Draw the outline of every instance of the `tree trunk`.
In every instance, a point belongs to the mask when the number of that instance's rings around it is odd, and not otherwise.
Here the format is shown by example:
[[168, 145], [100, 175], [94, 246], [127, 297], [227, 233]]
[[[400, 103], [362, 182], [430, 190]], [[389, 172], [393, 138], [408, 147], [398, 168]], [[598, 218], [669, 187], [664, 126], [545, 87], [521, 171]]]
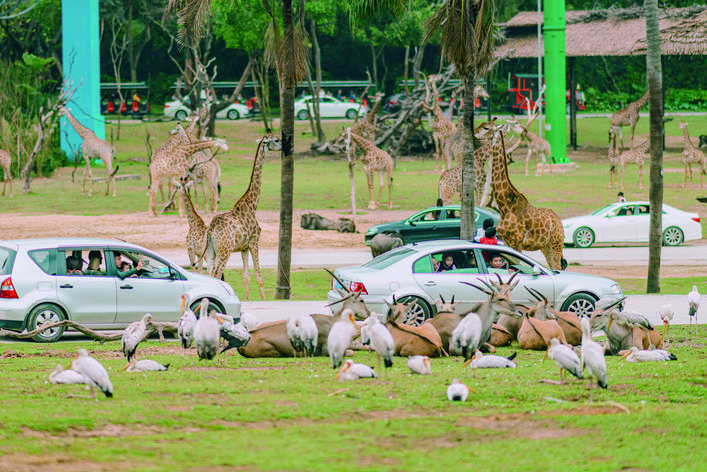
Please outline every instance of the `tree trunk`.
[[408, 98], [410, 95], [408, 81], [409, 59], [410, 47], [409, 43], [406, 47], [405, 51], [404, 68], [404, 88], [405, 94]]
[[663, 133], [662, 87], [662, 73], [658, 19], [658, 9], [657, 0], [645, 0], [647, 52], [646, 58], [649, 95], [650, 131], [650, 143], [651, 151], [649, 200], [650, 206], [649, 252], [647, 286], [647, 293], [660, 293], [660, 272], [662, 243], [663, 161], [662, 141]]
[[[281, 167], [281, 195], [278, 252], [278, 271], [277, 276], [276, 299], [290, 299], [290, 277], [292, 240], [293, 201], [294, 159], [294, 101], [296, 82], [294, 78], [295, 57], [294, 44], [288, 42], [284, 47], [283, 53], [288, 60], [283, 61], [293, 70], [283, 71], [283, 83], [281, 97], [282, 162]], [[284, 37], [289, 38], [293, 37], [292, 31], [295, 27], [293, 0], [283, 0], [282, 5]]]
[[373, 42], [372, 38], [369, 42], [372, 58], [372, 69], [373, 81], [378, 89], [380, 89], [380, 84], [378, 80], [377, 63], [377, 56]]
[[[320, 96], [322, 76], [321, 71], [321, 54], [316, 33], [316, 24], [313, 18], [311, 21], [311, 36], [312, 46], [314, 50], [316, 82], [315, 95], [314, 93], [315, 98]], [[312, 101], [316, 111], [315, 121], [316, 119], [316, 130], [318, 142], [322, 143], [326, 142], [326, 135], [321, 124], [321, 119], [319, 111], [319, 100], [315, 100]]]
[[473, 131], [474, 107], [473, 93], [469, 93], [474, 90], [474, 82], [473, 77], [462, 78], [465, 89], [467, 98], [464, 102], [463, 123], [464, 130], [463, 137], [464, 145], [463, 152], [461, 204], [461, 222], [460, 239], [471, 240], [473, 238], [475, 230], [474, 217], [474, 186], [475, 182], [474, 167]]
[[423, 58], [425, 49], [425, 45], [421, 44], [418, 49], [413, 61], [413, 72], [415, 88], [420, 88], [420, 79], [419, 79], [421, 63]]

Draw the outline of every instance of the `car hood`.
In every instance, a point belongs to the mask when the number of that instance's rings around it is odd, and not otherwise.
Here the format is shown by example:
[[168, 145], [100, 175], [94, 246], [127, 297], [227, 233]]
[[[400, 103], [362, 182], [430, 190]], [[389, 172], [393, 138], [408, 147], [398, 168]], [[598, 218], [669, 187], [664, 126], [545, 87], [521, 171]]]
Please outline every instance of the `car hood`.
[[602, 218], [601, 216], [589, 215], [581, 216], [563, 219], [562, 221], [563, 227], [574, 226], [579, 226], [585, 224], [589, 224], [593, 222], [595, 223], [598, 219]]
[[405, 220], [401, 220], [396, 222], [384, 223], [374, 225], [369, 228], [368, 233], [375, 229], [375, 234], [381, 233], [388, 230], [396, 230], [404, 225]]

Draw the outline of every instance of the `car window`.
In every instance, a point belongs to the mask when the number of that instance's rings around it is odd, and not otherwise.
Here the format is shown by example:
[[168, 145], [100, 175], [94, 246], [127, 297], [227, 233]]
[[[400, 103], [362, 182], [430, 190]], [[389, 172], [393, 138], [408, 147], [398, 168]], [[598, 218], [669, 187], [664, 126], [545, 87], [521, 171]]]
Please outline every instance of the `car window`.
[[[530, 275], [533, 273], [533, 268], [534, 264], [527, 260], [510, 253], [496, 250], [483, 250], [482, 252], [483, 258], [486, 264], [487, 271], [490, 273], [506, 273], [518, 271], [523, 274]], [[502, 269], [491, 267], [491, 260], [496, 255], [500, 255], [502, 259]]]
[[334, 103], [334, 100], [332, 98], [326, 97], [322, 97], [320, 100], [321, 103], [330, 103], [328, 104]]
[[455, 210], [450, 209], [446, 210], [446, 219], [460, 219], [460, 210]]
[[109, 275], [108, 269], [106, 264], [105, 253], [103, 249], [93, 247], [91, 248], [66, 248], [58, 250], [59, 258], [64, 260], [64, 267], [66, 275], [87, 276], [105, 276]]
[[602, 213], [611, 205], [607, 205], [591, 213], [593, 215]]
[[634, 209], [634, 205], [625, 205], [620, 207], [619, 207], [615, 210], [613, 214], [616, 216], [629, 216], [633, 215]]
[[413, 266], [413, 272], [420, 273], [438, 272], [442, 274], [447, 273], [477, 273], [478, 269], [475, 256], [473, 251], [455, 250], [434, 253], [428, 256], [418, 259]]
[[407, 257], [411, 253], [416, 251], [408, 248], [400, 247], [387, 252], [379, 256], [364, 264], [363, 267], [375, 269], [383, 269]]
[[45, 249], [33, 250], [28, 252], [29, 257], [46, 273], [50, 275], [57, 275], [57, 265], [56, 250], [52, 248], [50, 249]]
[[440, 214], [440, 210], [435, 210], [425, 213], [424, 216], [419, 220], [430, 221], [434, 221], [439, 219]]
[[637, 214], [649, 214], [650, 212], [650, 208], [648, 204], [642, 204], [637, 206]]
[[15, 251], [7, 248], [0, 248], [0, 275], [4, 275], [11, 274], [14, 260], [16, 253]]
[[119, 254], [121, 258], [120, 260], [129, 264], [128, 269], [136, 268], [139, 260], [143, 260], [144, 264], [143, 269], [136, 274], [133, 274], [140, 278], [167, 279], [171, 277], [169, 266], [164, 262], [149, 255], [136, 251], [113, 251], [114, 259], [115, 260]]

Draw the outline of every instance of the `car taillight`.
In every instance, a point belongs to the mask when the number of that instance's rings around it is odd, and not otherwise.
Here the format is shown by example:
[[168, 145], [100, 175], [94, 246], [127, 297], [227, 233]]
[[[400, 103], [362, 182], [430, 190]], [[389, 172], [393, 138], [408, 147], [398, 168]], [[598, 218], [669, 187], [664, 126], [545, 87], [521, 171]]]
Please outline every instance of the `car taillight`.
[[694, 221], [698, 223], [700, 223], [700, 217], [692, 217], [694, 218], [690, 218]]
[[0, 298], [11, 299], [17, 299], [18, 297], [14, 287], [10, 278], [5, 279], [0, 285]]
[[351, 282], [350, 287], [350, 291], [353, 292], [359, 292], [363, 295], [367, 295], [367, 292], [365, 287], [363, 283], [359, 282]]

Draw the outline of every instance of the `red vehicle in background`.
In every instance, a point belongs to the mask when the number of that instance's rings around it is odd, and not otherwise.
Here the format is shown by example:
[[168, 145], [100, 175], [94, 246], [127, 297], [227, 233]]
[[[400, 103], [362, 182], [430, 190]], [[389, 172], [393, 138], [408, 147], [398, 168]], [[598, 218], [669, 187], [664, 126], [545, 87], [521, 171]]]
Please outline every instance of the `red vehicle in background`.
[[140, 118], [150, 112], [150, 105], [147, 98], [148, 90], [145, 82], [141, 82], [131, 83], [120, 83], [124, 101], [121, 107], [119, 96], [117, 92], [117, 84], [111, 83], [101, 84], [101, 114], [116, 115], [119, 111], [121, 115], [131, 115], [135, 118]]
[[[516, 74], [509, 77], [508, 98], [507, 107], [512, 111], [518, 114], [527, 114], [528, 110], [535, 108], [535, 103], [539, 95], [539, 87], [537, 74]], [[577, 96], [577, 110], [583, 111], [585, 108], [584, 93], [577, 89], [576, 98]], [[570, 91], [566, 90], [566, 97], [567, 109], [569, 110]], [[544, 101], [540, 104], [544, 106]]]

